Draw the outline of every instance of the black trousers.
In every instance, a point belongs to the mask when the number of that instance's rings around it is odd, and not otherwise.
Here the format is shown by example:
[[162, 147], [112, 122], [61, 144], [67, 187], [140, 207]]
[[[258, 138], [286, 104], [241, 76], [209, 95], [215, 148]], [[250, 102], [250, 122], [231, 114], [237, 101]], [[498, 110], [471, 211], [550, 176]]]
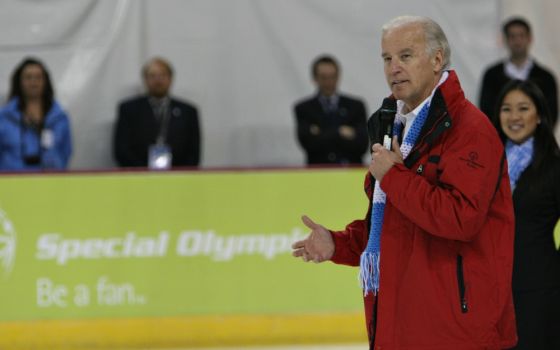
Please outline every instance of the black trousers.
[[513, 291], [518, 337], [519, 338], [518, 345], [513, 349], [520, 350], [539, 350], [560, 349], [560, 288], [554, 289], [547, 289], [527, 291]]

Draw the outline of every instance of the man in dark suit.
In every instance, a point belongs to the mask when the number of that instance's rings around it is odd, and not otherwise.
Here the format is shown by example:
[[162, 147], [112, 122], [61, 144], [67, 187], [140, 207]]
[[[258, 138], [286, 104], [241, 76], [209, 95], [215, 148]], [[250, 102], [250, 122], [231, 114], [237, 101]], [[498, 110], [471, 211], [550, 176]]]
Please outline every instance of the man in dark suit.
[[537, 63], [529, 54], [529, 50], [532, 40], [531, 29], [529, 23], [522, 18], [514, 17], [505, 22], [502, 28], [505, 43], [509, 51], [509, 59], [497, 63], [487, 69], [484, 75], [481, 88], [479, 106], [482, 111], [490, 118], [496, 113], [499, 106], [495, 106], [502, 88], [512, 79], [529, 80], [535, 83], [542, 91], [547, 101], [554, 125], [557, 119], [558, 112], [557, 87], [556, 80], [552, 73]]
[[123, 102], [119, 105], [117, 122], [114, 137], [114, 155], [120, 167], [145, 167], [160, 164], [162, 168], [185, 166], [198, 166], [200, 159], [200, 135], [197, 108], [187, 103], [170, 97], [169, 92], [173, 75], [172, 67], [167, 61], [161, 58], [153, 58], [143, 68], [143, 78], [147, 91], [146, 95], [137, 96]]
[[295, 114], [297, 121], [297, 135], [300, 144], [307, 154], [307, 164], [362, 164], [362, 157], [368, 147], [368, 139], [366, 125], [366, 113], [364, 104], [359, 100], [341, 94], [336, 90], [339, 77], [339, 66], [334, 58], [329, 56], [321, 56], [315, 60], [312, 66], [312, 76], [318, 90], [316, 95], [298, 102], [295, 106]]

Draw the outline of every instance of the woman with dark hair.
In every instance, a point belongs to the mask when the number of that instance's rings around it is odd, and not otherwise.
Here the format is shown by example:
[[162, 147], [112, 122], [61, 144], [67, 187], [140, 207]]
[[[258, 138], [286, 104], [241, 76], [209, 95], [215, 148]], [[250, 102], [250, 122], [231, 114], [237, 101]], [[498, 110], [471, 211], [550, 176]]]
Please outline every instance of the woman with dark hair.
[[8, 103], [0, 111], [0, 170], [30, 170], [53, 169], [66, 169], [72, 151], [69, 118], [54, 98], [54, 92], [49, 75], [43, 63], [36, 59], [26, 58], [17, 67], [12, 76]]
[[554, 228], [560, 217], [560, 150], [552, 132], [552, 120], [543, 93], [533, 82], [514, 80], [504, 87], [498, 100], [497, 110], [492, 121], [505, 145], [515, 212], [516, 226], [514, 250], [513, 292], [519, 339], [516, 349], [560, 349], [560, 252], [556, 247], [553, 236]]

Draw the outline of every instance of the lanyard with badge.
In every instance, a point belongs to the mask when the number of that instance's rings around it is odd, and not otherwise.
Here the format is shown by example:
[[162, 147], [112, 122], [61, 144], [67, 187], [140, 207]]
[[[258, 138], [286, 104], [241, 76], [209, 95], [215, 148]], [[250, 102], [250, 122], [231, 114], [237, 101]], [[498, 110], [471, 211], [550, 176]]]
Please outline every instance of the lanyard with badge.
[[[27, 165], [41, 165], [45, 166], [47, 164], [42, 164], [43, 161], [42, 156], [43, 150], [48, 150], [54, 146], [54, 135], [52, 130], [41, 125], [36, 125], [32, 123], [26, 123], [22, 117], [22, 122], [20, 128], [20, 150], [23, 162]], [[31, 130], [31, 133], [38, 134], [39, 138], [39, 142], [38, 149], [37, 153], [28, 154], [27, 144], [25, 140], [26, 130]]]
[[149, 146], [148, 155], [148, 167], [153, 170], [166, 170], [171, 168], [172, 162], [172, 156], [171, 147], [166, 142], [166, 138], [170, 115], [170, 103], [163, 103], [156, 108], [152, 106], [155, 116], [159, 117], [160, 125], [155, 144]]

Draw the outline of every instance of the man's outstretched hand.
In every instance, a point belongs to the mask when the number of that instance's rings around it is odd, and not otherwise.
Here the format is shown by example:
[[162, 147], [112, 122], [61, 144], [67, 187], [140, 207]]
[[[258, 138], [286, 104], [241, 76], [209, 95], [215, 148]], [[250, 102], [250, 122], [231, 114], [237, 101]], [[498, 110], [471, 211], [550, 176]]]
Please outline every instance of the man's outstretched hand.
[[311, 261], [318, 263], [328, 260], [333, 256], [335, 247], [331, 234], [325, 227], [316, 223], [307, 216], [305, 214], [302, 218], [303, 223], [312, 230], [306, 239], [296, 242], [292, 245], [294, 257], [301, 257], [306, 262]]

